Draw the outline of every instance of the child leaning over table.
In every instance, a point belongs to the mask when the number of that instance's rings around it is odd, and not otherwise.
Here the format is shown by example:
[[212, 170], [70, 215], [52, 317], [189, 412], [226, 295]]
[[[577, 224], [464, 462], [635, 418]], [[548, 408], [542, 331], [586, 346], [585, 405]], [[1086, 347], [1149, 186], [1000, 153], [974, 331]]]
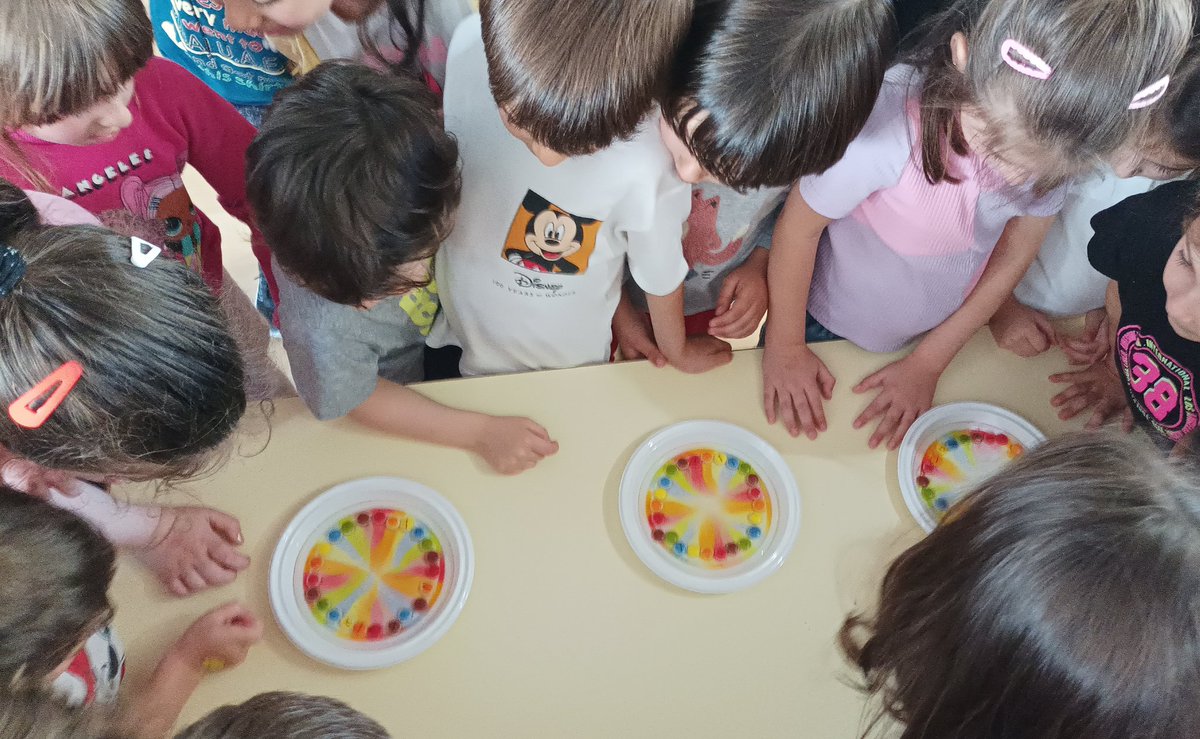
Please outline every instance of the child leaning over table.
[[[0, 486], [0, 591], [7, 605], [0, 614], [0, 632], [6, 640], [0, 647], [0, 684], [21, 690], [49, 688], [74, 705], [114, 702], [125, 671], [123, 650], [110, 631], [113, 609], [108, 597], [116, 565], [114, 546], [79, 517], [31, 496]], [[126, 735], [149, 738], [164, 736], [207, 671], [241, 663], [251, 645], [261, 638], [262, 625], [243, 607], [233, 602], [210, 611], [195, 621], [164, 654], [142, 693], [127, 700]]]
[[[445, 108], [446, 129], [458, 139], [464, 187], [458, 222], [436, 259], [443, 309], [430, 336], [431, 347], [461, 346], [461, 371], [465, 376], [568, 367], [605, 362], [610, 358], [611, 325], [626, 267], [647, 295], [657, 344], [671, 364], [689, 372], [701, 372], [731, 360], [730, 346], [712, 336], [685, 336], [682, 281], [688, 270], [681, 248], [682, 226], [689, 209], [689, 188], [677, 179], [650, 113], [678, 41], [687, 30], [690, 2], [662, 0], [601, 4], [576, 0], [484, 0], [480, 17], [467, 18], [456, 31], [448, 60]], [[575, 43], [545, 43], [543, 39], [559, 37], [566, 30]]]
[[438, 310], [438, 292], [428, 266], [452, 222], [460, 186], [455, 141], [442, 130], [433, 94], [415, 77], [384, 74], [347, 61], [323, 64], [278, 96], [248, 154], [248, 194], [262, 231], [279, 244], [273, 255], [280, 269], [280, 326], [297, 390], [315, 415], [323, 421], [344, 416], [381, 431], [476, 452], [495, 470], [508, 474], [525, 471], [559, 448], [544, 428], [527, 418], [497, 417], [446, 407], [404, 386], [424, 379], [425, 337]]
[[[697, 0], [692, 21], [670, 72], [658, 120], [660, 133], [680, 179], [692, 185], [692, 207], [683, 239], [684, 253], [690, 269], [683, 285], [687, 333], [740, 339], [756, 332], [767, 309], [767, 266], [771, 223], [763, 220], [796, 177], [823, 171], [837, 162], [869, 117], [894, 46], [894, 23], [889, 0]], [[658, 367], [666, 363], [647, 332], [642, 291], [627, 281], [628, 300], [622, 300], [613, 324], [623, 358], [649, 357]]]

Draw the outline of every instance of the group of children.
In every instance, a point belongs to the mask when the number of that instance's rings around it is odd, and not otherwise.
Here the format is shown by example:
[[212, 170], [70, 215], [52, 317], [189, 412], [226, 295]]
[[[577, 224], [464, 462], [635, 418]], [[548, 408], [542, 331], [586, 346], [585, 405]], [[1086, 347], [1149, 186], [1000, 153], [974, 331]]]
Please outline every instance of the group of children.
[[[118, 505], [105, 489], [114, 481], [180, 481], [217, 465], [248, 406], [292, 391], [266, 354], [270, 325], [280, 330], [297, 392], [318, 419], [346, 417], [379, 431], [474, 452], [501, 474], [524, 472], [559, 448], [537, 421], [443, 406], [407, 386], [422, 380], [569, 367], [636, 358], [701, 373], [731, 360], [730, 340], [762, 332], [764, 413], [794, 435], [818, 436], [836, 380], [809, 345], [842, 337], [873, 353], [912, 349], [853, 387], [871, 398], [853, 424], [892, 449], [933, 400], [939, 377], [967, 341], [987, 325], [1000, 346], [1027, 357], [1058, 345], [1079, 369], [1052, 378], [1068, 386], [1053, 401], [1064, 418], [1091, 410], [1093, 426], [1120, 414], [1184, 458], [1199, 421], [1193, 374], [1200, 365], [1200, 190], [1185, 177], [1200, 165], [1200, 52], [1193, 48], [1193, 0], [480, 0], [477, 16], [465, 0], [165, 0], [27, 0], [0, 6], [0, 399], [9, 410], [0, 423], [0, 578], [23, 597], [0, 620], [13, 639], [0, 656], [8, 720], [106, 725], [135, 736], [165, 736], [204, 670], [239, 663], [262, 632], [257, 618], [235, 603], [206, 614], [165, 655], [148, 689], [117, 717], [94, 711], [50, 717], [36, 693], [50, 683], [78, 704], [112, 700], [124, 668], [107, 597], [116, 547], [132, 551], [177, 596], [228, 583], [247, 565], [237, 521], [211, 508]], [[842, 644], [907, 736], [1195, 736], [1199, 595], [1188, 579], [1200, 563], [1200, 491], [1182, 465], [1129, 441], [1101, 435], [1055, 441], [978, 490], [930, 537], [896, 561], [885, 580], [878, 615], [848, 620]], [[387, 732], [334, 700], [268, 693], [216, 712], [181, 736], [250, 736], [266, 720], [288, 736], [323, 736], [342, 720], [373, 737]], [[181, 175], [189, 164], [216, 189], [222, 208], [247, 223], [263, 276], [257, 313], [222, 268], [220, 230], [194, 206]], [[1051, 319], [1084, 315], [1082, 332], [1066, 334]]]

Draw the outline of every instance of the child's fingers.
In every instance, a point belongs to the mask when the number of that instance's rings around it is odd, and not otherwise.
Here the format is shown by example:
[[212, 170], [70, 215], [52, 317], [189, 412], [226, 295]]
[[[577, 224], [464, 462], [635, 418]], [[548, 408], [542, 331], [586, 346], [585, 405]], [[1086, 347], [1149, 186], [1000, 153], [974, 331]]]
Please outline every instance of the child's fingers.
[[244, 541], [239, 521], [232, 516], [221, 511], [211, 510], [206, 511], [208, 519], [213, 529], [227, 541], [235, 545], [240, 545]]
[[769, 384], [764, 384], [763, 405], [768, 424], [772, 425], [776, 423], [776, 417], [777, 393]]
[[1087, 375], [1087, 370], [1078, 370], [1052, 374], [1048, 379], [1053, 383], [1062, 384], [1075, 383], [1083, 379]]
[[818, 367], [817, 379], [823, 398], [828, 401], [832, 399], [832, 395], [836, 384], [836, 379], [823, 363]]
[[717, 316], [721, 316], [726, 313], [734, 302], [739, 280], [736, 274], [730, 274], [724, 281], [718, 295], [716, 310], [715, 312]]
[[884, 398], [884, 393], [880, 393], [872, 401], [860, 414], [853, 423], [853, 429], [859, 429], [880, 416], [886, 411], [891, 402]]
[[901, 443], [905, 435], [919, 414], [914, 410], [907, 410], [902, 415], [889, 441], [888, 446], [888, 450], [895, 450]]
[[1033, 322], [1040, 336], [1041, 342], [1044, 343], [1043, 350], [1047, 349], [1055, 343], [1057, 334], [1054, 326], [1046, 315], [1036, 311], [1033, 316]]
[[222, 586], [232, 583], [236, 577], [237, 573], [236, 571], [224, 567], [216, 561], [211, 559], [200, 563], [196, 565], [196, 571], [205, 582], [206, 587]]
[[871, 436], [868, 443], [868, 448], [875, 449], [885, 438], [889, 437], [894, 430], [900, 419], [901, 412], [893, 403], [882, 417]]
[[817, 435], [817, 430], [813, 407], [808, 397], [808, 390], [804, 389], [797, 393], [793, 394], [793, 403], [800, 432], [804, 433], [809, 439], [815, 439]]
[[166, 583], [166, 589], [173, 595], [180, 597], [185, 596], [189, 594], [188, 588], [180, 577], [175, 577]]
[[781, 394], [780, 402], [780, 414], [784, 425], [790, 435], [794, 437], [799, 436], [801, 430], [800, 413], [798, 406], [803, 405], [803, 401], [798, 403], [796, 397], [789, 392]]
[[885, 377], [882, 370], [865, 378], [852, 389], [855, 394], [860, 394], [882, 386]]
[[186, 593], [190, 594], [198, 592], [207, 588], [208, 586], [203, 577], [198, 572], [193, 569], [188, 569], [181, 575], [181, 579], [186, 588]]
[[[823, 432], [827, 430], [827, 424], [825, 415], [823, 411], [823, 403], [818, 389], [809, 388], [805, 387], [805, 393], [806, 399], [809, 407], [816, 431]], [[816, 438], [816, 432], [810, 434], [810, 438]]]
[[1090, 395], [1091, 391], [1090, 387], [1082, 383], [1078, 383], [1068, 387], [1051, 398], [1051, 405], [1057, 407], [1077, 397], [1085, 395]]
[[1085, 410], [1093, 405], [1094, 399], [1089, 395], [1082, 395], [1070, 399], [1062, 403], [1059, 407], [1059, 419], [1068, 420], [1075, 417]]
[[208, 548], [207, 553], [209, 558], [219, 566], [234, 573], [240, 572], [248, 567], [251, 561], [249, 557], [243, 554], [231, 546], [218, 544]]
[[558, 452], [559, 446], [557, 442], [543, 438], [533, 438], [530, 448], [535, 455], [540, 459]]

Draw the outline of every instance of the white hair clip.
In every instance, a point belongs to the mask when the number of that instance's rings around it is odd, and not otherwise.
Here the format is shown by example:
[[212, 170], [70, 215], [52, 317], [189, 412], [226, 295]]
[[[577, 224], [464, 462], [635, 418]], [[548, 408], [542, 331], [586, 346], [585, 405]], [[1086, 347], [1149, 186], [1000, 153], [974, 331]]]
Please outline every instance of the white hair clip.
[[1170, 75], [1163, 77], [1155, 82], [1136, 93], [1128, 107], [1129, 110], [1135, 110], [1147, 107], [1159, 101], [1165, 94], [1168, 88], [1170, 80]]
[[131, 237], [131, 263], [139, 268], [145, 268], [162, 252], [162, 248], [137, 237]]
[[1047, 80], [1053, 75], [1054, 70], [1048, 63], [1020, 42], [1010, 38], [1004, 41], [1000, 50], [1000, 58], [1010, 67], [1023, 75], [1040, 80]]

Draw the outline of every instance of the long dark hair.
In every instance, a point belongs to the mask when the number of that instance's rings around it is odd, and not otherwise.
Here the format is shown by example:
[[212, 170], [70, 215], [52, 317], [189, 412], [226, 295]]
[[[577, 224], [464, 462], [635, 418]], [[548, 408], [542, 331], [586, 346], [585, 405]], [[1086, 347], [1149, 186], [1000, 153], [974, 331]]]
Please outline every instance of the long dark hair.
[[844, 653], [861, 673], [863, 689], [881, 699], [881, 713], [902, 722], [905, 739], [998, 739], [1012, 737], [1115, 739], [1182, 739], [1200, 736], [1200, 488], [1196, 468], [1169, 462], [1147, 444], [1114, 434], [1080, 434], [1056, 439], [1029, 453], [963, 499], [932, 534], [900, 555], [887, 570], [875, 615], [848, 617], [839, 636]]

